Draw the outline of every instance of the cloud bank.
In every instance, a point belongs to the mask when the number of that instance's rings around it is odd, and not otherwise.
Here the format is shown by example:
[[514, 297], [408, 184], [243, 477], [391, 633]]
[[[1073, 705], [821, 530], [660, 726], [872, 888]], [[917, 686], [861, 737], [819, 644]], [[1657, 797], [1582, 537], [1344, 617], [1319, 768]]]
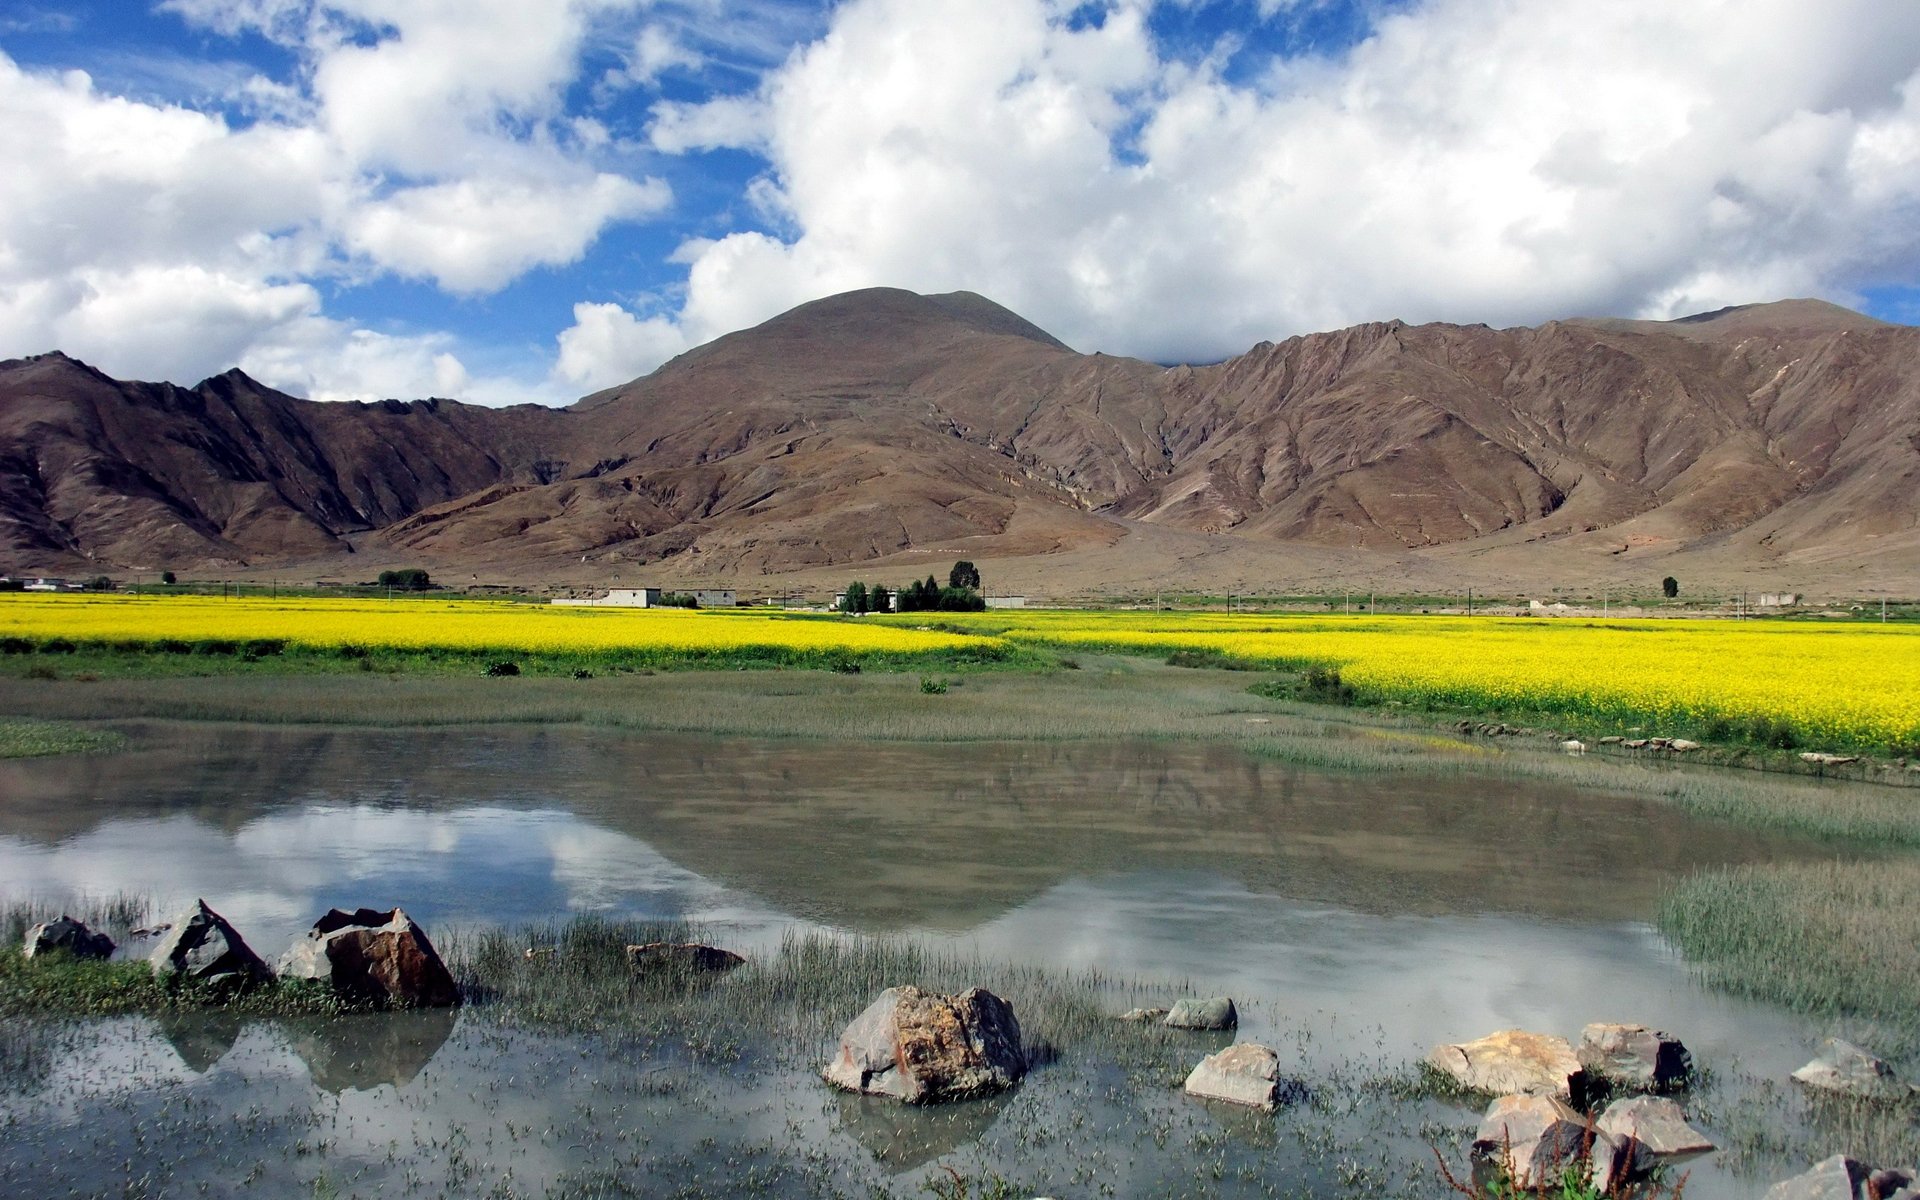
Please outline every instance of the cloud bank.
[[[0, 178], [0, 353], [62, 347], [119, 374], [194, 378], [235, 362], [272, 383], [316, 396], [445, 394], [486, 401], [566, 398], [639, 375], [679, 350], [825, 294], [870, 285], [980, 291], [1081, 347], [1175, 362], [1216, 359], [1267, 338], [1389, 317], [1516, 324], [1585, 313], [1660, 317], [1795, 294], [1854, 300], [1868, 288], [1920, 287], [1920, 7], [1851, 0], [1812, 7], [1794, 0], [1427, 0], [1387, 10], [1356, 45], [1262, 51], [1255, 36], [1299, 6], [1182, 0], [1208, 36], [1174, 42], [1150, 0], [846, 0], [826, 10], [761, 0], [173, 0], [170, 9], [209, 32], [268, 36], [301, 64], [292, 77], [249, 80], [250, 120], [108, 94], [84, 75], [33, 72], [0, 55], [0, 145], [15, 168]], [[613, 294], [589, 284], [504, 375], [471, 372], [477, 337], [457, 328], [384, 332], [327, 311], [391, 280], [480, 300], [529, 275], [594, 263], [608, 230], [637, 223], [680, 231]], [[693, 191], [666, 183], [745, 160], [744, 179]], [[597, 43], [620, 46], [613, 70], [586, 66]]]

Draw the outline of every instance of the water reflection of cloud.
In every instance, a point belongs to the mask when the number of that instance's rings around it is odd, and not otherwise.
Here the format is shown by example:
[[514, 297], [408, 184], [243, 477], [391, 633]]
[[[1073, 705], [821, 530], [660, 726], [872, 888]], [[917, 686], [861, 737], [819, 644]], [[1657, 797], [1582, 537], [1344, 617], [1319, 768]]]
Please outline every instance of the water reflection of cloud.
[[1471, 1039], [1499, 1029], [1521, 1027], [1573, 1037], [1590, 1021], [1627, 1021], [1683, 1032], [1695, 1052], [1720, 1061], [1732, 1056], [1785, 1073], [1805, 1059], [1804, 1027], [1785, 1013], [1706, 991], [1646, 925], [1551, 922], [1500, 916], [1388, 917], [1317, 906], [1246, 890], [1233, 881], [1196, 873], [1139, 872], [1128, 875], [1068, 881], [958, 940], [986, 955], [1177, 981], [1243, 999], [1243, 1035], [1256, 1039], [1309, 1020], [1323, 1032], [1312, 1054], [1324, 1064], [1361, 1051], [1417, 1056], [1437, 1042]]
[[294, 939], [328, 906], [400, 905], [425, 922], [514, 922], [581, 910], [682, 918], [720, 926], [764, 931], [785, 924], [773, 911], [671, 862], [638, 839], [593, 826], [562, 810], [479, 807], [446, 812], [371, 805], [320, 804], [268, 812], [230, 831], [185, 815], [107, 821], [54, 847], [0, 836], [0, 876], [9, 895], [71, 897], [118, 891], [152, 897], [165, 912], [203, 895], [265, 954]]

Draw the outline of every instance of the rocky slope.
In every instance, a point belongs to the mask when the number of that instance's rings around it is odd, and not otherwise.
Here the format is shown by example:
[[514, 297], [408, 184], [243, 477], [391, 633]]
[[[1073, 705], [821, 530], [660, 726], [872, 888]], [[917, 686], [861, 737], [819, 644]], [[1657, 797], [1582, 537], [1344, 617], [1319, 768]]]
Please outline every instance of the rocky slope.
[[731, 578], [947, 556], [1100, 560], [1121, 584], [1140, 546], [1242, 547], [1253, 558], [1362, 551], [1413, 572], [1540, 559], [1610, 569], [1607, 559], [1709, 554], [1733, 566], [1860, 559], [1920, 568], [1920, 333], [1811, 300], [1747, 307], [1666, 323], [1576, 319], [1523, 330], [1384, 322], [1264, 344], [1219, 365], [1174, 368], [1073, 351], [1007, 310], [968, 293], [929, 297], [880, 288], [821, 300], [687, 353], [646, 377], [561, 409], [482, 409], [449, 401], [327, 406], [292, 399], [234, 372], [188, 388], [116, 382], [58, 354], [0, 364], [0, 566], [57, 570], [81, 561], [127, 568], [298, 565], [340, 573], [344, 554], [530, 579], [582, 564], [611, 576]]

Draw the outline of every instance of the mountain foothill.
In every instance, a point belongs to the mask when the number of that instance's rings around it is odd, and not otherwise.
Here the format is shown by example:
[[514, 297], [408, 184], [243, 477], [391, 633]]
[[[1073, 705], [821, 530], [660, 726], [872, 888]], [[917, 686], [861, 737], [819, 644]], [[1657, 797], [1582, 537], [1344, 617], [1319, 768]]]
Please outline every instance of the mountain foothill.
[[353, 579], [393, 564], [430, 568], [435, 578], [530, 585], [712, 582], [752, 589], [926, 573], [926, 564], [976, 560], [992, 585], [1064, 598], [1163, 588], [1242, 589], [1656, 586], [1662, 576], [1844, 593], [1920, 581], [1920, 332], [1814, 300], [1752, 305], [1666, 322], [1574, 318], [1525, 329], [1384, 321], [1262, 344], [1218, 364], [1169, 366], [1073, 349], [983, 296], [872, 289], [822, 299], [685, 353], [648, 375], [562, 407], [486, 408], [443, 399], [319, 404], [280, 393], [235, 370], [190, 387], [116, 380], [58, 351], [0, 363], [0, 567], [18, 572], [154, 572]]

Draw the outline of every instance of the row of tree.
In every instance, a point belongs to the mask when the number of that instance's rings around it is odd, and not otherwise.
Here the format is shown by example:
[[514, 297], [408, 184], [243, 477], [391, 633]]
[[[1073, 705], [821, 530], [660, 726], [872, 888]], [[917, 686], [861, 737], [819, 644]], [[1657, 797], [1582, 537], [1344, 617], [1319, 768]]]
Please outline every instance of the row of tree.
[[947, 586], [942, 587], [934, 575], [890, 591], [884, 585], [855, 582], [849, 585], [840, 597], [840, 611], [847, 613], [898, 611], [980, 611], [986, 607], [980, 592], [980, 575], [973, 562], [961, 560], [950, 569]]

